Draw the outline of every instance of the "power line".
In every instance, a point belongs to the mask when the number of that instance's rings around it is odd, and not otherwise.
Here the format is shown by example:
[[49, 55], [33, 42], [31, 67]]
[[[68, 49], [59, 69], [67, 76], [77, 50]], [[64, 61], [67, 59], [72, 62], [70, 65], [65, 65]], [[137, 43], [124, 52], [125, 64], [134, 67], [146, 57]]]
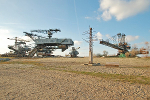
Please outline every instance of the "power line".
[[80, 36], [80, 32], [78, 19], [77, 13], [75, 0], [74, 1], [74, 6], [76, 18], [78, 31], [79, 33], [79, 38]]

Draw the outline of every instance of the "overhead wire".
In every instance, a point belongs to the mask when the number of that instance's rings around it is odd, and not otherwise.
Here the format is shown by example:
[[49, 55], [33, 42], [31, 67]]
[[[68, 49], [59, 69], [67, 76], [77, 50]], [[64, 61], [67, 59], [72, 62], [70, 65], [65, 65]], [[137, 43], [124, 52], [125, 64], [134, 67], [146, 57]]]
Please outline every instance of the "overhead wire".
[[74, 7], [76, 18], [78, 31], [79, 33], [78, 32], [79, 36], [80, 38], [80, 32], [78, 19], [76, 7], [76, 3], [75, 0], [74, 1]]

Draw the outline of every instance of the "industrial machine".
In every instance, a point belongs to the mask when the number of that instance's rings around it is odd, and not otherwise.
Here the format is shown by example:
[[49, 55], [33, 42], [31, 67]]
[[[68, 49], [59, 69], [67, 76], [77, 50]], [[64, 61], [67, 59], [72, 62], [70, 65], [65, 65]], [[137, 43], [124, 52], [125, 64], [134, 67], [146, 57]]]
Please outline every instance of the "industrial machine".
[[[125, 54], [126, 52], [130, 52], [128, 50], [132, 49], [131, 48], [130, 44], [128, 44], [125, 40], [125, 36], [127, 35], [119, 33], [118, 34], [112, 37], [111, 37], [105, 41], [104, 40], [100, 40], [100, 44], [111, 47], [118, 50], [118, 54], [116, 55]], [[137, 51], [137, 54], [149, 54], [149, 51], [147, 49], [143, 48], [137, 49], [139, 48], [132, 48]]]
[[77, 51], [80, 47], [79, 47], [75, 49], [75, 47], [72, 47], [72, 49], [70, 53], [69, 53], [71, 57], [78, 57], [76, 56], [80, 53]]
[[31, 42], [29, 41], [28, 41], [21, 39], [17, 37], [13, 38], [6, 38], [10, 40], [15, 40], [15, 44], [13, 45], [8, 45], [8, 47], [11, 51], [12, 49], [12, 52], [0, 55], [3, 57], [26, 57], [28, 52], [31, 51], [31, 47], [26, 45], [26, 42]]
[[[123, 34], [119, 33], [118, 34], [110, 38], [105, 41], [104, 40], [100, 40], [100, 44], [111, 47], [112, 48], [119, 50], [118, 51], [118, 55], [120, 55], [120, 53], [125, 54], [127, 52], [129, 52], [127, 51], [131, 48], [130, 44], [129, 44], [125, 41], [125, 37], [126, 35], [122, 33]], [[110, 43], [111, 42], [113, 43]]]
[[[26, 32], [22, 32], [26, 34], [25, 35], [29, 37], [35, 42], [35, 46], [33, 50], [30, 52], [29, 53], [29, 57], [33, 57], [34, 55], [34, 54], [45, 56], [52, 56], [51, 54], [53, 53], [51, 52], [57, 49], [62, 49], [62, 52], [66, 50], [69, 47], [75, 44], [74, 43], [72, 40], [73, 39], [63, 38], [65, 39], [52, 38], [53, 33], [56, 33], [61, 31], [58, 29], [50, 29], [48, 30], [31, 30], [31, 32], [30, 33]], [[37, 33], [41, 33], [46, 34], [49, 36], [47, 37], [40, 36], [36, 34], [35, 34], [35, 32]]]

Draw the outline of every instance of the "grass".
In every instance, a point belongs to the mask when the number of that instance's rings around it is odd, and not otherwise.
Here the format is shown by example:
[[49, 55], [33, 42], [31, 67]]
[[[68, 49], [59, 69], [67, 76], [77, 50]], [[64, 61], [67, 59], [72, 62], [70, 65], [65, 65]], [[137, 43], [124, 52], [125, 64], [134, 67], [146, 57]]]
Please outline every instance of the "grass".
[[0, 57], [1, 58], [8, 58], [11, 59], [16, 57]]
[[44, 64], [38, 62], [32, 61], [10, 61], [8, 62], [0, 62], [0, 64], [30, 64], [38, 66], [44, 66]]
[[97, 73], [91, 72], [77, 71], [72, 71], [64, 70], [62, 71], [69, 72], [70, 72], [78, 74], [90, 75], [91, 76], [99, 77], [107, 79], [109, 79], [117, 81], [129, 82], [134, 83], [145, 84], [150, 85], [150, 77], [139, 76], [129, 75], [114, 74], [100, 73], [101, 72]]

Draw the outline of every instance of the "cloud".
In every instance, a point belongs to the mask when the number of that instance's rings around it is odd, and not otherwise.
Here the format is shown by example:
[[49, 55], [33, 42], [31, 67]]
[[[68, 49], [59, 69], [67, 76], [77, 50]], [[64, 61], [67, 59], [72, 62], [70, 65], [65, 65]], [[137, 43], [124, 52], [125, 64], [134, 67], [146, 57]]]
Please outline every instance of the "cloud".
[[150, 0], [100, 0], [100, 8], [98, 9], [101, 13], [102, 10], [103, 12], [101, 16], [103, 19], [103, 20], [107, 21], [112, 19], [112, 16], [116, 17], [116, 18], [118, 21], [124, 19], [135, 15], [148, 9], [148, 8], [150, 4]]
[[101, 15], [96, 15], [96, 17], [90, 17], [86, 16], [85, 19], [90, 20], [96, 20], [100, 21], [101, 19]]
[[98, 39], [102, 39], [102, 35], [99, 31], [96, 35]]
[[15, 42], [11, 42], [13, 41], [6, 39], [12, 36], [10, 33], [11, 33], [10, 30], [4, 29], [0, 29], [0, 36], [1, 34], [0, 39], [0, 53], [4, 53], [9, 51], [8, 46], [9, 45], [13, 45], [14, 43]]
[[85, 19], [93, 19], [90, 17], [85, 17]]
[[20, 24], [18, 23], [3, 23], [6, 24], [10, 24], [14, 25], [15, 24]]
[[74, 44], [79, 45], [81, 45], [82, 41], [78, 41], [76, 40], [75, 39]]
[[129, 42], [139, 39], [139, 36], [135, 36], [127, 35], [126, 38], [127, 42]]
[[112, 18], [110, 13], [108, 11], [104, 11], [101, 17], [102, 17], [104, 21], [107, 21], [111, 19]]
[[136, 43], [134, 44], [139, 46], [140, 45], [144, 45], [144, 42], [139, 42], [141, 43]]
[[108, 38], [112, 37], [108, 34], [106, 34], [106, 37]]
[[96, 19], [100, 21], [101, 17], [99, 14], [96, 18]]
[[22, 36], [21, 39], [28, 41], [32, 41], [31, 42], [33, 41], [30, 37], [26, 36]]
[[0, 29], [0, 34], [6, 34], [10, 33], [9, 30], [4, 29]]

